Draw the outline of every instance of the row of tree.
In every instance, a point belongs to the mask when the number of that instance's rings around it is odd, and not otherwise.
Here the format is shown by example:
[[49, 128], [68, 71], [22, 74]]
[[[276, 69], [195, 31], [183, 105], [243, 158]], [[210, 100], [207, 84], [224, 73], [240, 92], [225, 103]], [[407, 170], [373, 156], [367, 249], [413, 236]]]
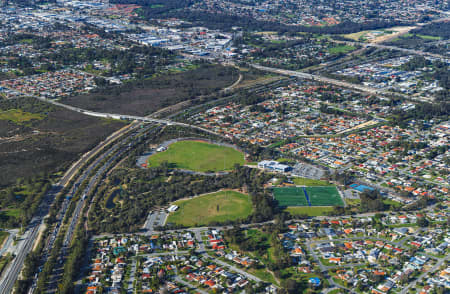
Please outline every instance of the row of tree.
[[416, 103], [414, 111], [406, 111], [399, 109], [393, 111], [392, 119], [395, 123], [401, 127], [406, 127], [407, 123], [408, 122], [413, 119], [416, 120], [428, 120], [440, 118], [447, 119], [450, 113], [450, 102], [446, 101], [442, 101], [438, 103]]
[[444, 39], [449, 39], [450, 37], [450, 23], [446, 21], [442, 21], [444, 22], [439, 22], [431, 23], [421, 27], [415, 29], [410, 32], [413, 33], [425, 35], [437, 36], [440, 37]]

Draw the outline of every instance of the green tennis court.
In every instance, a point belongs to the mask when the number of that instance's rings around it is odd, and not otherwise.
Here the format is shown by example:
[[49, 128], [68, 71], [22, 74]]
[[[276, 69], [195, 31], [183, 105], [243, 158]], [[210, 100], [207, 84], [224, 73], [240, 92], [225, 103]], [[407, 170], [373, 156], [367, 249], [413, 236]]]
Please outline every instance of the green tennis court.
[[336, 187], [332, 186], [321, 186], [317, 187], [304, 187], [306, 193], [307, 193], [312, 206], [336, 206], [343, 205], [343, 202]]
[[273, 193], [275, 198], [278, 202], [280, 206], [284, 207], [285, 206], [308, 206], [307, 200], [306, 199], [302, 188], [294, 187], [276, 187], [278, 188], [273, 188]]

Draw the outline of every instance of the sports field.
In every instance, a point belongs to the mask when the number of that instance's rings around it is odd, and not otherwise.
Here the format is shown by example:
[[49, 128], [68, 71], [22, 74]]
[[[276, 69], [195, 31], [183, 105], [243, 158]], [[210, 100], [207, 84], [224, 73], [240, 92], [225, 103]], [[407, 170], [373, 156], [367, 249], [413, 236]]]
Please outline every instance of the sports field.
[[305, 187], [304, 189], [311, 203], [311, 206], [334, 206], [343, 205], [342, 200], [336, 187], [332, 186], [326, 187]]
[[343, 205], [343, 202], [336, 187], [334, 186], [315, 186], [313, 187], [282, 187], [274, 188], [273, 191], [274, 198], [276, 199], [281, 207], [310, 206], [336, 206]]
[[281, 206], [283, 207], [288, 206], [308, 206], [308, 203], [304, 195], [303, 189], [300, 187], [284, 187], [280, 188], [275, 188], [273, 189], [273, 193], [275, 198], [278, 202], [280, 207]]
[[181, 200], [174, 203], [174, 204], [180, 206], [176, 212], [170, 214], [167, 220], [167, 223], [173, 223], [188, 226], [198, 226], [207, 225], [213, 222], [223, 222], [233, 220], [243, 219], [249, 216], [253, 210], [251, 201], [248, 195], [232, 191], [222, 191], [197, 197], [187, 200]]
[[168, 149], [165, 151], [157, 153], [151, 156], [148, 161], [148, 166], [159, 166], [162, 162], [167, 161], [170, 167], [175, 168], [184, 169], [201, 172], [230, 170], [233, 169], [235, 164], [243, 165], [245, 163], [244, 154], [236, 149], [200, 141], [180, 141], [169, 145]]
[[347, 45], [340, 45], [342, 46], [333, 47], [328, 49], [328, 51], [330, 54], [347, 53], [356, 49], [355, 47]]

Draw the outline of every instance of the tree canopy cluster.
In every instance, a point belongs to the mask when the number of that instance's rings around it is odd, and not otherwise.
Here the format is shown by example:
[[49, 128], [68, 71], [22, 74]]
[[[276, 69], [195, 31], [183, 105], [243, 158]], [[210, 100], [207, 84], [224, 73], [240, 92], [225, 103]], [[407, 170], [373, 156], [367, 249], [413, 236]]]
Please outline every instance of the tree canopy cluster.
[[158, 68], [169, 64], [174, 56], [170, 51], [155, 47], [147, 46], [132, 46], [129, 50], [107, 49], [91, 47], [87, 48], [79, 48], [67, 47], [59, 49], [58, 51], [44, 57], [63, 65], [79, 64], [81, 62], [90, 62], [102, 60], [108, 61], [112, 67], [106, 75], [123, 74], [130, 74], [135, 73], [141, 76], [146, 75], [151, 75], [157, 72]]
[[360, 194], [361, 204], [360, 209], [362, 212], [383, 211], [385, 210], [385, 205], [383, 202], [382, 196], [380, 194], [378, 190], [368, 191], [367, 190]]
[[413, 33], [427, 35], [436, 36], [440, 37], [444, 39], [449, 39], [450, 37], [450, 22], [442, 21], [444, 22], [439, 22], [431, 23], [421, 27], [415, 29], [410, 32]]
[[0, 226], [3, 228], [15, 228], [21, 225], [26, 226], [34, 215], [42, 199], [51, 186], [50, 182], [46, 176], [42, 176], [34, 178], [29, 178], [26, 180], [18, 179], [17, 184], [10, 186], [6, 189], [0, 192], [0, 208], [11, 208], [18, 213], [15, 213], [9, 216], [7, 211], [0, 211]]
[[[161, 166], [144, 170], [138, 169], [133, 170], [125, 169], [117, 169], [108, 177], [109, 184], [98, 191], [99, 199], [104, 199], [96, 203], [89, 216], [90, 227], [96, 232], [105, 232], [118, 233], [136, 230], [142, 225], [150, 210], [162, 206], [179, 199], [225, 189], [235, 189], [244, 187], [249, 192], [255, 211], [245, 222], [259, 222], [273, 218], [274, 213], [274, 206], [271, 198], [262, 188], [270, 175], [261, 174], [258, 170], [237, 166], [234, 171], [222, 176], [204, 176], [187, 174], [169, 170], [168, 163], [163, 163]], [[112, 187], [128, 187], [112, 195], [108, 194]], [[114, 202], [108, 197], [115, 197]]]
[[405, 111], [400, 109], [394, 110], [392, 116], [394, 121], [401, 127], [406, 127], [407, 122], [412, 119], [417, 120], [421, 120], [440, 119], [448, 119], [450, 112], [450, 102], [446, 101], [442, 101], [438, 103], [416, 103], [414, 111]]
[[295, 26], [267, 21], [263, 21], [257, 20], [251, 17], [221, 13], [212, 13], [201, 11], [194, 11], [187, 9], [199, 0], [114, 0], [110, 3], [123, 4], [135, 4], [143, 6], [139, 16], [146, 19], [155, 19], [175, 17], [189, 21], [195, 26], [205, 26], [211, 29], [217, 29], [229, 31], [236, 26], [241, 27], [245, 30], [268, 31], [276, 31], [282, 33], [305, 32], [316, 33], [343, 34], [357, 32], [363, 30], [371, 30], [399, 25], [404, 23], [392, 20], [385, 21], [375, 20], [364, 23], [355, 23], [350, 21], [346, 21], [334, 26], [327, 26], [323, 27], [315, 26]]

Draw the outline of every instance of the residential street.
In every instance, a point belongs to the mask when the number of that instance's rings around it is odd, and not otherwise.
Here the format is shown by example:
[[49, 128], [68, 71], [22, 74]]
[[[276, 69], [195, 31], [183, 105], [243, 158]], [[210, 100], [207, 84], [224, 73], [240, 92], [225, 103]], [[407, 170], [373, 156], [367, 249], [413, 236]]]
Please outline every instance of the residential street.
[[440, 258], [436, 264], [428, 271], [424, 272], [416, 279], [412, 282], [405, 286], [400, 293], [401, 294], [406, 294], [410, 288], [414, 288], [415, 287], [417, 283], [421, 282], [428, 274], [428, 273], [436, 271], [438, 268], [444, 264], [444, 262], [450, 260], [450, 255], [448, 255], [444, 258]]
[[183, 280], [178, 276], [176, 278], [175, 276], [175, 281], [180, 283], [191, 289], [195, 289], [196, 292], [203, 294], [209, 294], [209, 293], [203, 290], [199, 289], [193, 285]]
[[131, 260], [133, 261], [132, 262], [130, 276], [128, 282], [128, 290], [127, 290], [129, 294], [133, 293], [133, 282], [135, 281], [136, 267], [137, 262], [135, 258]]

